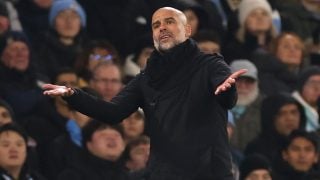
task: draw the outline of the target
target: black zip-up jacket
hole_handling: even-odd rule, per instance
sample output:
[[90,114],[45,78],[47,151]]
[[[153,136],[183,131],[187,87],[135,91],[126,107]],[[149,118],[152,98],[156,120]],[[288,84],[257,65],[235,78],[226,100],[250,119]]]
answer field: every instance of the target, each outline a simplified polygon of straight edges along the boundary
[[148,167],[147,179],[154,180],[163,179],[167,180],[190,179],[198,179],[209,172],[212,179],[232,180],[230,154],[226,130],[227,118],[227,109],[232,107],[236,101],[236,91],[234,86],[227,91],[219,95],[214,95],[215,90],[231,73],[229,68],[224,61],[222,56],[217,55],[206,55],[200,52],[193,40],[189,39],[173,48],[165,54],[161,54],[156,51],[152,54],[149,60],[145,71],[143,71],[132,80],[111,102],[106,102],[89,96],[80,90],[76,90],[72,96],[65,98],[72,107],[83,113],[95,118],[111,124],[119,123],[126,117],[141,107],[144,111],[146,119],[146,131],[151,139],[151,152]]

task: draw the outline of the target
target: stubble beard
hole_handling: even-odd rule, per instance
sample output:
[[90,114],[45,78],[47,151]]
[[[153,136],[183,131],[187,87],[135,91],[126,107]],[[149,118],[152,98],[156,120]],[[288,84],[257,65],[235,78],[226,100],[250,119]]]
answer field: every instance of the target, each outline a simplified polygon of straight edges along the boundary
[[154,40],[154,45],[157,50],[162,53],[166,53],[167,52],[172,48],[178,44],[173,41],[169,41],[169,42],[162,43],[158,41]]
[[237,105],[243,106],[247,106],[254,102],[257,98],[259,94],[259,88],[257,87],[255,87],[254,90],[247,95],[238,95],[238,100],[236,104]]
[[183,36],[179,37],[180,36],[173,38],[171,38],[173,39],[166,42],[160,42],[160,40],[154,40],[154,45],[157,51],[161,53],[165,53],[167,52],[174,47],[179,44],[185,41],[184,37]]

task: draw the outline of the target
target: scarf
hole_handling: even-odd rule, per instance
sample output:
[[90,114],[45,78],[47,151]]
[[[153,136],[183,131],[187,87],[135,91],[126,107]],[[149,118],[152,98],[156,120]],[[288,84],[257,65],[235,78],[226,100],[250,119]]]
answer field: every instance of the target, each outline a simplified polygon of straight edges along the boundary
[[188,74],[188,68],[182,68],[192,64],[195,60],[195,56],[199,50],[195,42],[191,39],[187,39],[186,41],[172,48],[166,53],[162,54],[155,50],[151,55],[148,61],[145,71],[146,75],[150,78],[148,83],[152,87],[157,90],[161,88],[179,71],[186,71],[185,74]]

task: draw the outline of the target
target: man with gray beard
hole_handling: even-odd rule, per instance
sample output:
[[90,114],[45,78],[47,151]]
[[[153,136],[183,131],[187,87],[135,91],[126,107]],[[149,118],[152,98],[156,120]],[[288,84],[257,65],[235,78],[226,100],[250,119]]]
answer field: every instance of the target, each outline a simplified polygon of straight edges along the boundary
[[236,83],[238,98],[236,105],[231,111],[233,112],[235,122],[234,133],[231,139],[231,144],[240,150],[243,151],[247,144],[249,142],[257,136],[260,131],[260,107],[264,96],[260,93],[258,85],[258,74],[256,66],[248,60],[234,60],[231,64],[231,70],[234,72],[240,69],[244,68],[248,69],[247,73],[242,75],[238,78]]

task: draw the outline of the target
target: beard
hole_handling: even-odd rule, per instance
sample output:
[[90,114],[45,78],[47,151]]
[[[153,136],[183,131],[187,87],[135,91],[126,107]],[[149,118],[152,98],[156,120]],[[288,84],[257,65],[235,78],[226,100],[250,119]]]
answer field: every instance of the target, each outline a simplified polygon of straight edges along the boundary
[[161,43],[159,42],[154,40],[154,45],[156,49],[160,52],[164,53],[167,52],[172,48],[178,44],[172,41],[163,43]]
[[247,106],[254,102],[257,98],[259,94],[259,89],[257,85],[256,85],[254,89],[252,90],[254,91],[252,91],[246,95],[240,94],[238,94],[238,99],[236,105],[239,106],[237,105],[243,106]]
[[154,42],[154,46],[158,52],[165,53],[167,52],[172,48],[181,43],[185,41],[186,39],[184,35],[184,34],[175,35],[172,33],[168,31],[164,31],[163,34],[167,34],[171,37],[165,42],[160,42],[160,36],[156,41],[155,37],[153,41]]

